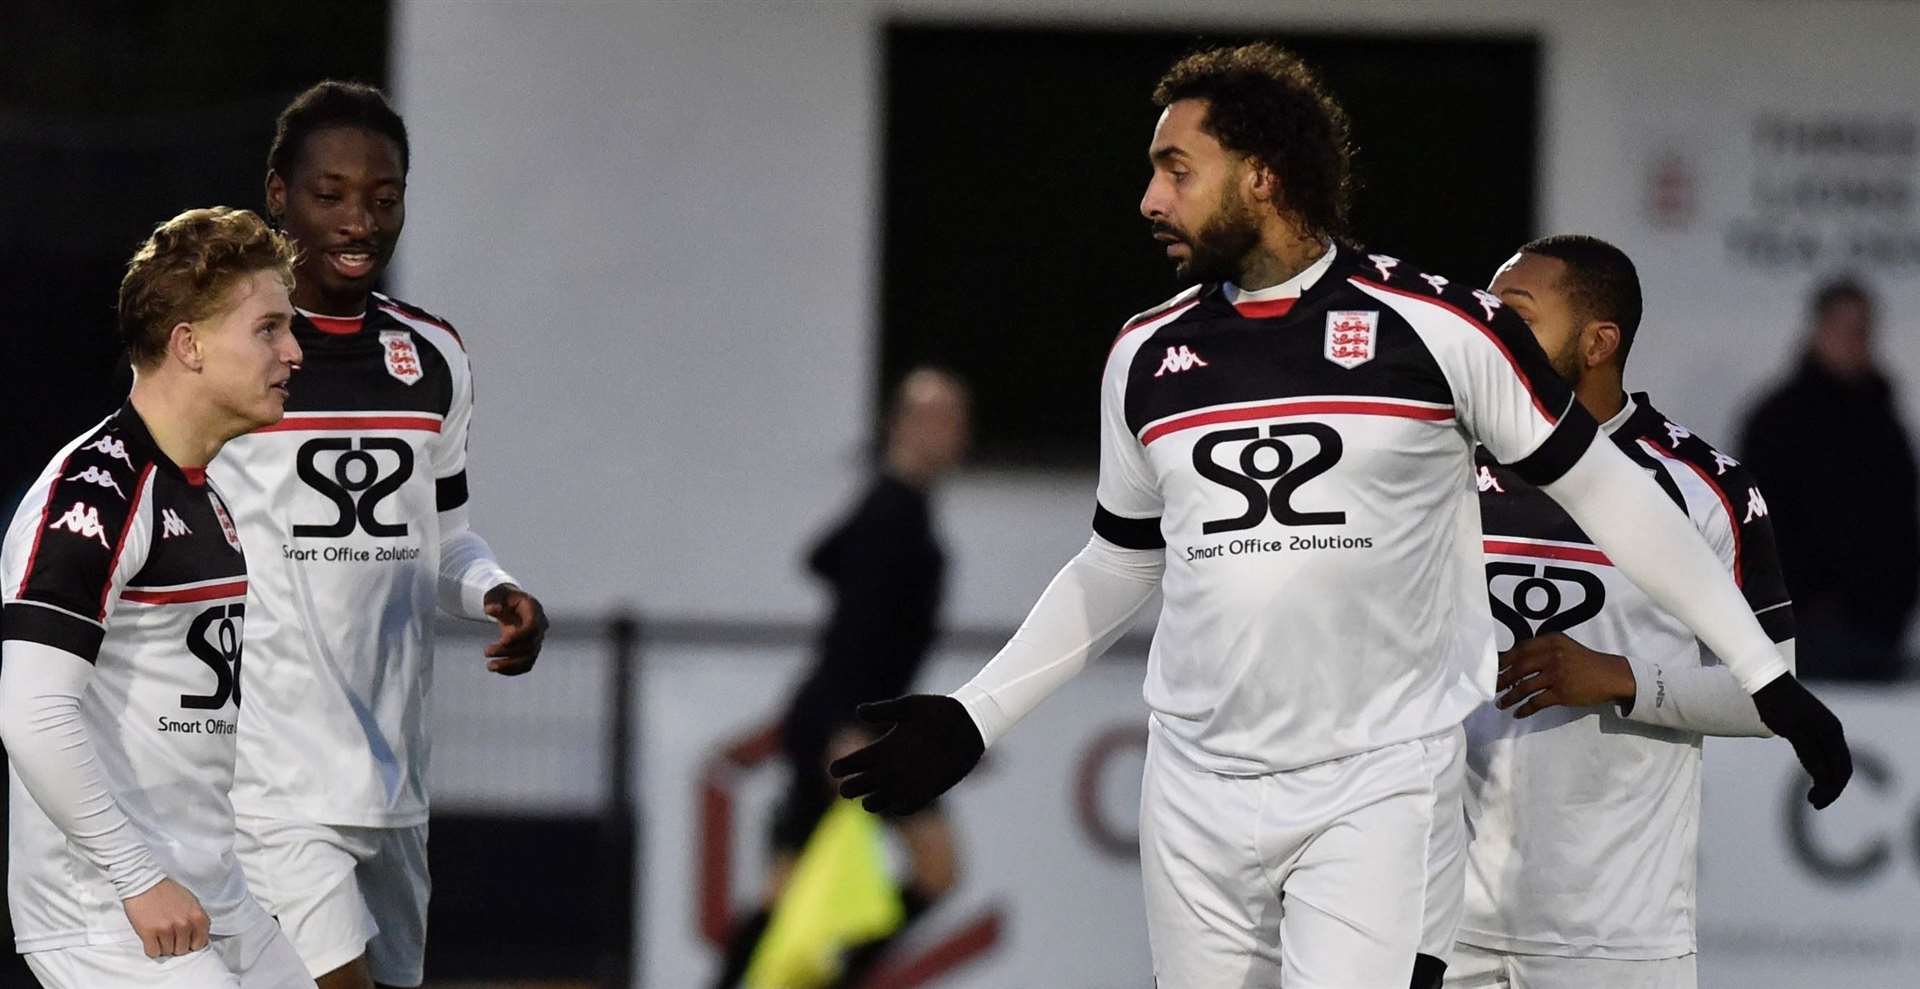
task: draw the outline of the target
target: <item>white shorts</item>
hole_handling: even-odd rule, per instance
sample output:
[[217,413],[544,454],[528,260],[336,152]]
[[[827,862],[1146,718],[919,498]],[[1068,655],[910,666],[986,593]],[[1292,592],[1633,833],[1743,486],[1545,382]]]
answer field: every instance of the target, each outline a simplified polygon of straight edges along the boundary
[[291,944],[272,920],[267,918],[241,934],[210,937],[208,948],[177,956],[149,959],[139,941],[125,941],[25,953],[24,960],[44,989],[274,989],[314,989],[315,981]]
[[238,815],[235,850],[253,893],[277,920],[315,978],[342,967],[364,954],[375,983],[407,988],[422,984],[429,891],[426,824],[400,828],[370,828],[330,825]]
[[1246,778],[1213,774],[1184,759],[1155,727],[1151,730],[1142,788],[1140,840],[1149,940],[1159,989],[1236,989],[1285,985],[1289,989],[1406,989],[1427,918],[1430,863],[1460,855],[1458,846],[1440,853],[1431,846],[1450,832],[1433,827],[1438,816],[1459,815],[1464,743],[1459,729],[1288,772]]
[[1594,986],[1609,989],[1697,989],[1696,955],[1691,954],[1674,958],[1654,960],[1628,960],[1568,957],[1506,953],[1463,943],[1456,945],[1443,984],[1448,989],[1589,989]]

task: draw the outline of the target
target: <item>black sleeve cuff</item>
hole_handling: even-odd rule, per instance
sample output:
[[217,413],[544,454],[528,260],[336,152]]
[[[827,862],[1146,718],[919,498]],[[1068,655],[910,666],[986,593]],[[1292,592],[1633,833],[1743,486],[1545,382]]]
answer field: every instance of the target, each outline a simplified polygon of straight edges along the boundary
[[1770,640],[1777,644],[1795,638],[1795,627],[1791,605],[1780,605],[1755,614],[1755,616],[1764,632],[1769,636]]
[[436,503],[437,511],[442,512],[453,510],[467,503],[469,496],[466,472],[463,471],[449,477],[436,480]]
[[101,626],[52,608],[17,602],[7,604],[0,611],[0,639],[34,642],[75,654],[91,662],[96,661],[105,633]]
[[1160,530],[1160,517],[1134,519],[1122,517],[1112,513],[1097,504],[1093,523],[1093,531],[1108,542],[1126,549],[1163,549],[1166,544]]
[[1509,465],[1524,480],[1536,487],[1544,486],[1561,478],[1583,456],[1598,434],[1598,424],[1577,400],[1572,402],[1549,437],[1529,455]]

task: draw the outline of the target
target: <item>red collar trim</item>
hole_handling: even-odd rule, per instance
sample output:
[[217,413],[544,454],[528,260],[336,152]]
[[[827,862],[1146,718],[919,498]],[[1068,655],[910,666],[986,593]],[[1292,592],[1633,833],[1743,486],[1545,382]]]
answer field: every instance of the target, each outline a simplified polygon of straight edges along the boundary
[[205,467],[190,467],[184,466],[180,468],[185,478],[190,485],[197,487],[205,486]]
[[347,318],[309,313],[302,310],[300,314],[304,316],[321,332],[334,335],[349,335],[359,333],[364,323],[365,313]]

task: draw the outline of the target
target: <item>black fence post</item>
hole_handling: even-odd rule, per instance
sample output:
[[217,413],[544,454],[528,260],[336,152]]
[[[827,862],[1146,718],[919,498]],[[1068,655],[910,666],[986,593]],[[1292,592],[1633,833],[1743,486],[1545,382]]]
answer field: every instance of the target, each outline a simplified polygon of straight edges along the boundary
[[641,819],[636,810],[640,799],[635,787],[638,766],[634,753],[635,688],[642,669],[642,622],[630,612],[611,617],[607,627],[611,650],[609,670],[608,790],[602,821],[602,852],[608,925],[603,942],[602,984],[609,989],[627,989],[637,983],[633,972],[641,957],[645,891],[635,886],[644,847],[637,822]]

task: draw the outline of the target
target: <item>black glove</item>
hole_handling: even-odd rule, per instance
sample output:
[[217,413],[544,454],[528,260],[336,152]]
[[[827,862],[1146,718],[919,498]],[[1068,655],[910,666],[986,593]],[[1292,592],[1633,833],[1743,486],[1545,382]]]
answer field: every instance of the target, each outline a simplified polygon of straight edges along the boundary
[[1839,796],[1852,775],[1853,765],[1841,723],[1835,715],[1791,674],[1782,674],[1751,695],[1762,721],[1776,734],[1790,741],[1801,763],[1815,781],[1806,798],[1815,809],[1825,808]]
[[962,703],[945,695],[911,695],[858,706],[855,713],[867,724],[888,728],[877,741],[830,764],[829,772],[840,781],[839,792],[846,798],[866,797],[862,805],[871,812],[893,815],[914,814],[966,776],[979,761],[984,751],[984,741]]

